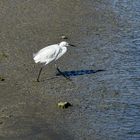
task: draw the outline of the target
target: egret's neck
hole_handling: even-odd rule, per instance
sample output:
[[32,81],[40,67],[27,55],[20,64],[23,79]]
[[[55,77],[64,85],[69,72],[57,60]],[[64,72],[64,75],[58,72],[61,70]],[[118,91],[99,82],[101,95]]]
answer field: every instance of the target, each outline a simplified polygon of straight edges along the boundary
[[63,45],[58,45],[63,49],[67,48],[67,47]]
[[65,46],[60,47],[64,50],[67,50],[67,47]]
[[67,51],[67,47],[65,46],[61,46],[61,47],[64,53],[65,52]]

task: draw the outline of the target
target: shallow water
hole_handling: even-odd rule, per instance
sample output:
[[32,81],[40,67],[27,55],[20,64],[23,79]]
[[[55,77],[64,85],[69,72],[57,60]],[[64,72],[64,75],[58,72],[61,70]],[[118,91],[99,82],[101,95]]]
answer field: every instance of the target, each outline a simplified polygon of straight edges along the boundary
[[[1,0],[0,3],[0,34],[0,76],[6,80],[0,82],[1,91],[0,94],[0,140],[39,140],[56,140],[60,139],[71,140],[124,140],[140,140],[140,62],[140,11],[140,2],[136,0],[85,0],[87,1],[73,0],[69,1],[65,0],[42,0],[38,1],[26,0],[21,1]],[[68,48],[68,52],[58,62],[59,67],[72,79],[72,82],[60,76],[55,76],[55,71],[53,63],[45,68],[41,76],[41,82],[35,82],[40,65],[36,65],[32,59],[32,54],[46,45],[61,41],[61,35],[67,35],[68,41],[76,45],[76,48]],[[57,108],[58,101],[67,101],[73,104],[73,106],[65,110]]]

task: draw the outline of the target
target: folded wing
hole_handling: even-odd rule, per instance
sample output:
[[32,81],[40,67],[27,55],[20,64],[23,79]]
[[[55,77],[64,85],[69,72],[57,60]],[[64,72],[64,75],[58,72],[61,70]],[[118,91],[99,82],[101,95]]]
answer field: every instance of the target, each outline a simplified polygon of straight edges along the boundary
[[57,56],[59,52],[59,47],[56,43],[56,45],[52,45],[44,48],[40,50],[37,54],[34,54],[33,58],[36,64],[37,63],[43,63],[47,64],[56,59]]

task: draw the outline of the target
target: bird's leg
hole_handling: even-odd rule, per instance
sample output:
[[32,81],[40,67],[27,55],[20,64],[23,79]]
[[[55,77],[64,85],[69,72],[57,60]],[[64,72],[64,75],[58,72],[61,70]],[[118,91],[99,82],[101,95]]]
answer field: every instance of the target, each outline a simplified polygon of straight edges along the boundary
[[66,76],[58,67],[56,68],[59,73],[66,78],[66,79],[71,80],[68,76]]
[[67,76],[58,68],[56,64],[55,65],[56,69],[59,73],[61,75],[67,79],[70,80],[72,80]]
[[37,82],[41,82],[39,80],[43,67],[41,67],[39,73],[38,72]]

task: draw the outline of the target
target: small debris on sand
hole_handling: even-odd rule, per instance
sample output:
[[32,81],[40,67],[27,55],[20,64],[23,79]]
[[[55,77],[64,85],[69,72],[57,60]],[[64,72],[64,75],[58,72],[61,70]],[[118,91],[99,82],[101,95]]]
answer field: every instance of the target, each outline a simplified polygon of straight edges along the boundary
[[0,62],[6,58],[9,56],[4,52],[0,52]]
[[71,106],[72,106],[72,104],[68,102],[59,102],[58,105],[59,108],[65,109]]
[[1,75],[0,77],[0,81],[4,81],[5,80]]
[[63,39],[68,39],[68,37],[67,37],[63,35],[63,36],[60,37]]

